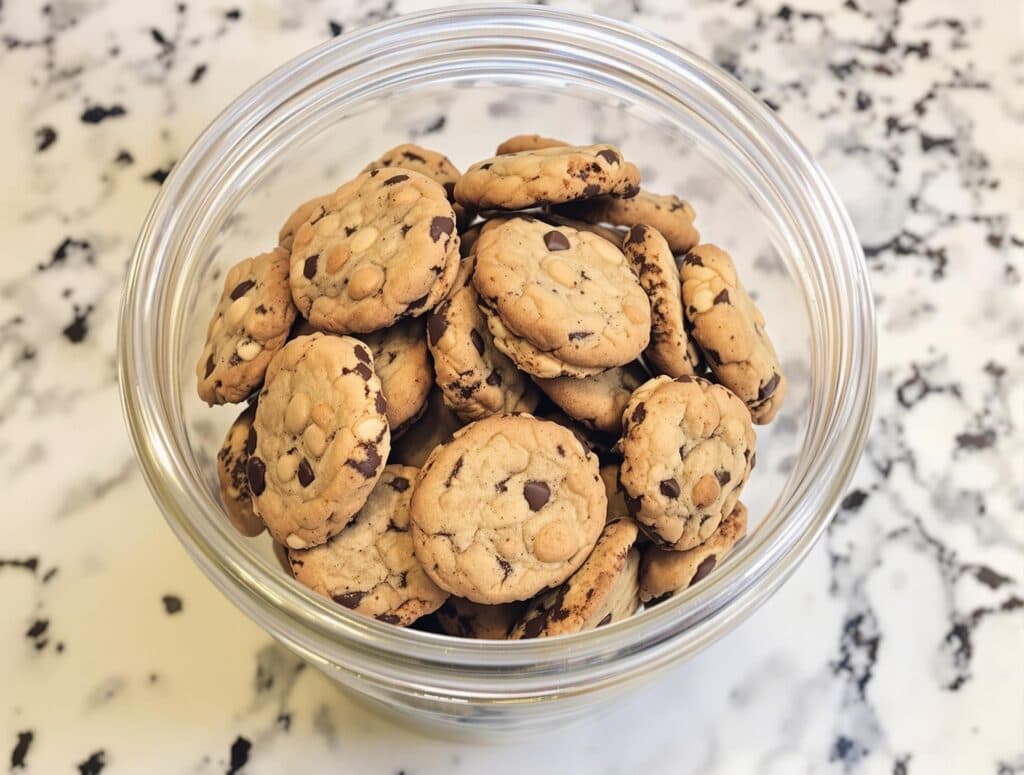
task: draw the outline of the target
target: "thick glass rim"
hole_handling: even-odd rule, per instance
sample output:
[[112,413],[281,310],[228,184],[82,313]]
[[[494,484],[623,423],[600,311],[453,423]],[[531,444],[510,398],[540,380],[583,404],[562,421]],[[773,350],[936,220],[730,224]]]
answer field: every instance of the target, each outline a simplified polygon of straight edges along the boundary
[[[873,305],[863,255],[850,219],[820,167],[767,107],[733,78],[692,53],[629,24],[591,15],[534,6],[478,5],[416,13],[367,27],[331,40],[283,65],[242,94],[210,124],[168,176],[140,231],[124,287],[119,328],[119,376],[124,414],[145,479],[172,529],[204,572],[244,611],[311,662],[396,691],[466,700],[502,702],[589,692],[691,655],[722,635],[766,600],[798,565],[825,528],[852,475],[865,441],[873,403],[876,351]],[[231,165],[264,163],[261,143],[279,126],[316,107],[320,89],[364,91],[379,79],[401,73],[469,70],[474,57],[495,56],[505,49],[529,51],[532,57],[581,72],[609,67],[641,91],[688,106],[729,134],[725,141],[763,174],[748,182],[784,213],[793,227],[778,238],[804,255],[823,257],[798,267],[798,278],[807,293],[812,338],[810,415],[800,460],[764,523],[703,583],[636,617],[599,630],[559,638],[512,642],[463,640],[398,628],[355,615],[304,588],[234,542],[223,520],[209,517],[220,509],[185,463],[188,451],[182,428],[175,428],[177,386],[166,392],[164,372],[174,360],[181,321],[167,320],[166,310],[181,308],[180,253],[199,227],[203,208]]]

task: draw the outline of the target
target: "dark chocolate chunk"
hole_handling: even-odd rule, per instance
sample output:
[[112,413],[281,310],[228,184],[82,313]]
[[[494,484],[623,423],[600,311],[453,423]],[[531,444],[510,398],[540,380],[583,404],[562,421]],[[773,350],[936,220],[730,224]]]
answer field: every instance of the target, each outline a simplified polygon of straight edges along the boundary
[[780,375],[773,372],[772,376],[764,385],[759,387],[758,396],[758,401],[765,400],[772,396],[775,391],[780,380]]
[[728,483],[731,479],[731,475],[727,470],[716,471],[716,478],[720,485],[723,486]]
[[430,345],[436,345],[447,329],[448,325],[446,314],[449,306],[447,301],[439,307],[428,317],[427,326],[427,332]]
[[251,280],[245,280],[241,282],[231,291],[230,296],[231,300],[236,300],[242,296],[255,285],[255,281],[250,279]]
[[379,452],[374,444],[365,443],[361,445],[365,455],[365,459],[361,461],[351,459],[346,462],[347,465],[357,471],[366,478],[370,478],[375,475],[380,465],[381,461]]
[[385,186],[390,186],[409,179],[409,176],[404,174],[400,174],[391,177],[384,181],[382,185]]
[[303,274],[306,279],[311,279],[315,276],[317,269],[318,254],[306,258],[304,263]]
[[366,593],[362,591],[353,591],[331,596],[336,603],[348,608],[354,609],[360,604]]
[[303,487],[308,487],[315,479],[315,475],[311,466],[306,458],[303,458],[299,464],[297,471],[298,480]]
[[729,294],[727,289],[723,289],[721,292],[714,297],[713,302],[715,304],[728,304],[730,300]]
[[409,488],[410,484],[409,480],[405,477],[397,476],[390,482],[390,486],[395,490],[399,492],[404,492]]
[[608,149],[600,150],[597,155],[605,159],[608,163],[616,165],[620,164],[621,158],[615,151]]
[[532,511],[539,511],[548,501],[550,497],[550,488],[544,481],[530,480],[524,485],[523,492],[524,496],[527,501],[529,506]]
[[646,416],[645,404],[642,402],[635,407],[630,419],[634,423],[642,423]]
[[470,332],[470,338],[473,345],[480,355],[483,355],[484,351],[484,343],[482,337],[476,329],[472,329]]
[[570,244],[568,238],[562,232],[555,230],[551,230],[544,234],[543,238],[546,248],[550,251],[560,251],[570,249]]
[[451,235],[454,230],[454,222],[452,218],[441,216],[437,216],[432,219],[430,227],[430,236],[433,242],[437,242],[442,235]]
[[246,473],[252,493],[257,496],[261,495],[265,488],[265,479],[266,467],[264,462],[261,458],[254,456],[250,456],[247,462],[246,469]]
[[611,622],[612,613],[610,612],[604,616],[598,623],[595,628],[601,627]]
[[698,567],[695,574],[690,582],[690,586],[704,579],[714,568],[716,564],[716,555],[710,555],[701,562]]
[[665,496],[674,499],[678,498],[680,492],[680,488],[677,482],[674,478],[670,478],[661,481],[659,487],[661,493]]

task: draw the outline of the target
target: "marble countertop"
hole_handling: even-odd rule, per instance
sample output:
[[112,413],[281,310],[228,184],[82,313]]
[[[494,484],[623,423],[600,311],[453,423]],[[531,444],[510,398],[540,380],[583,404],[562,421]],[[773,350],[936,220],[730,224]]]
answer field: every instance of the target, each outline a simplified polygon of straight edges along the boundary
[[427,738],[365,712],[253,625],[204,579],[166,528],[138,472],[122,422],[116,387],[114,346],[120,286],[134,235],[163,178],[204,125],[250,81],[310,46],[358,25],[431,5],[423,0],[157,1],[53,0],[0,4],[0,81],[3,85],[0,298],[0,462],[6,484],[0,502],[0,770],[31,773],[342,772],[420,775],[445,772],[858,773],[1024,773],[1024,165],[1024,53],[1020,5],[1002,0],[629,0],[551,2],[634,21],[710,57],[753,88],[816,153],[838,187],[862,236],[878,307],[880,351],[877,409],[864,459],[829,531],[781,592],[725,640],[597,719],[514,746],[474,746]]

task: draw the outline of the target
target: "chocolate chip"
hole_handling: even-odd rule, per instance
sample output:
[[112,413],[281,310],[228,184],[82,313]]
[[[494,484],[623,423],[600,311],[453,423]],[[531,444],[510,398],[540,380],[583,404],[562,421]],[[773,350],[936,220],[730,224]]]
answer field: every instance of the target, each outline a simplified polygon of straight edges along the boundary
[[257,496],[261,495],[265,489],[265,479],[266,467],[264,462],[261,458],[254,456],[250,456],[247,463],[246,472],[250,487],[253,494]]
[[358,231],[358,226],[346,226],[344,229],[346,237],[350,237]]
[[401,228],[401,234],[403,238],[405,237],[412,228],[412,224],[404,224]]
[[699,256],[692,253],[689,253],[683,258],[682,263],[685,265],[689,265],[704,266],[702,260]]
[[382,392],[378,392],[375,398],[375,407],[378,413],[382,414],[386,414],[387,408],[387,402]]
[[507,492],[507,483],[511,477],[507,477],[495,484],[495,490],[502,493]]
[[690,583],[690,587],[705,578],[714,568],[716,564],[716,555],[711,555],[700,563]]
[[442,235],[451,235],[454,229],[454,222],[452,218],[441,216],[437,216],[432,219],[429,231],[432,241],[437,242]]
[[611,622],[612,614],[610,612],[604,616],[596,626],[595,628],[601,627]]
[[355,609],[360,603],[367,593],[362,591],[345,592],[338,595],[333,595],[332,598],[335,602],[349,609]]
[[423,157],[413,152],[405,150],[401,153],[403,157],[408,160],[417,161],[421,163],[426,163],[426,159]]
[[405,477],[397,476],[390,482],[390,486],[395,490],[399,492],[404,492],[409,488],[410,484],[409,480]]
[[642,507],[642,495],[635,498],[624,492],[623,495],[627,510],[630,516],[636,516],[640,511]]
[[501,375],[497,369],[494,369],[488,376],[485,381],[488,385],[495,386],[500,386],[502,383],[502,379]]
[[503,572],[503,580],[508,578],[508,576],[513,572],[513,566],[505,558],[498,556],[496,559]]
[[590,337],[592,334],[592,332],[586,331],[573,331],[568,334],[568,339],[571,341],[576,341]]
[[646,237],[647,231],[647,226],[643,224],[636,224],[630,230],[624,244],[639,244],[643,242]]
[[564,457],[566,456],[566,453],[564,447],[560,444],[559,443],[556,447],[556,451],[558,452],[559,456]]
[[659,487],[661,493],[665,496],[674,499],[678,498],[680,492],[680,488],[677,482],[674,478],[670,478],[661,481]]
[[250,426],[245,447],[245,451],[247,455],[251,455],[255,452],[257,441],[257,434],[254,427]]
[[358,374],[363,380],[368,381],[373,376],[373,372],[370,366],[365,363],[360,362],[360,363],[356,365],[352,371]]
[[382,185],[385,186],[390,186],[409,179],[409,175],[400,174],[391,177],[384,181]]
[[566,235],[556,230],[551,230],[544,234],[543,238],[545,245],[549,251],[560,251],[570,249],[570,244]]
[[394,614],[381,614],[374,617],[379,621],[390,624],[397,624],[401,621],[398,616]]
[[461,470],[464,460],[461,455],[456,461],[451,472],[447,478],[444,486],[450,486]]
[[358,346],[354,348],[356,358],[366,364],[369,364],[371,361],[371,355],[369,351],[366,347],[362,346]]
[[723,486],[731,480],[731,473],[725,470],[721,470],[716,472],[716,478],[720,485]]
[[529,506],[532,511],[539,511],[548,501],[550,497],[550,488],[544,481],[530,480],[524,485],[523,492],[525,498]]
[[364,460],[360,461],[349,459],[345,464],[356,470],[367,479],[372,478],[376,473],[381,462],[380,454],[374,444],[363,444],[362,447],[366,456]]
[[315,480],[315,475],[311,466],[306,458],[303,458],[298,467],[297,474],[300,484],[305,488]]
[[614,195],[618,198],[623,199],[627,199],[635,197],[639,193],[640,189],[638,185],[634,183],[629,183],[624,190]]
[[773,372],[772,377],[763,386],[759,387],[758,396],[758,400],[764,400],[772,396],[775,391],[780,380],[780,375]]
[[215,367],[214,356],[211,354],[206,362],[204,378],[209,377]]
[[729,295],[727,289],[723,289],[719,294],[714,297],[713,302],[715,304],[728,304],[730,300]]
[[586,199],[596,197],[600,192],[600,186],[592,183],[587,185],[584,189],[582,193],[582,198]]
[[430,345],[436,345],[447,329],[448,325],[446,314],[448,307],[448,302],[445,302],[428,317],[427,326],[427,332]]
[[476,329],[472,329],[470,332],[470,338],[473,345],[480,355],[483,355],[484,351],[484,343],[482,337]]
[[242,296],[255,285],[255,281],[251,280],[246,280],[235,286],[230,295],[231,300],[236,300]]
[[597,155],[605,159],[610,164],[619,165],[621,158],[618,153],[609,149],[605,149],[598,152]]
[[641,401],[635,408],[631,416],[631,422],[638,423],[643,422],[646,416],[645,404]]
[[304,263],[303,274],[306,279],[311,279],[315,276],[317,269],[318,254],[307,257]]

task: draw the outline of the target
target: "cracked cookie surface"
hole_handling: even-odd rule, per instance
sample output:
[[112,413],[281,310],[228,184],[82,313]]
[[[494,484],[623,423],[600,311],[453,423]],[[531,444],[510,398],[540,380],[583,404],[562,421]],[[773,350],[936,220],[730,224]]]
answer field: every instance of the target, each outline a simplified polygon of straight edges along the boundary
[[208,405],[242,401],[263,383],[269,362],[285,343],[296,314],[288,286],[288,253],[281,248],[237,262],[227,273],[222,293],[207,330],[207,338],[196,368],[198,394]]
[[634,547],[638,534],[636,523],[629,519],[610,522],[606,525],[591,554],[579,569],[558,588],[547,591],[529,603],[526,611],[510,634],[510,639],[524,639],[569,634],[593,629],[630,617],[639,606],[638,585],[639,553]]
[[344,527],[365,502],[381,474],[390,449],[390,433],[386,417],[387,407],[368,346],[352,338],[317,333],[292,340],[278,354],[268,368],[266,383],[258,405],[252,431],[255,437],[246,470],[257,514],[263,519],[274,538],[294,550],[321,544]]
[[[499,320],[489,324],[498,346],[522,368],[535,376],[548,377],[570,374],[582,376],[636,360],[650,340],[650,303],[620,250],[599,236],[566,227],[554,227],[535,218],[517,217],[483,229],[476,245],[476,267],[472,280],[482,300]],[[529,348],[517,347],[516,339],[522,340]],[[519,351],[531,357],[517,357]],[[536,358],[530,348],[541,355]]]
[[389,464],[364,504],[350,524],[325,544],[306,550],[289,550],[289,561],[294,577],[308,587],[347,608],[388,623],[406,626],[439,608],[449,595],[431,581],[415,557],[409,528],[408,507],[417,468]]
[[455,215],[440,184],[415,171],[398,168],[374,168],[343,185],[295,231],[291,252],[290,283],[296,305],[315,328],[336,333],[366,333],[390,326],[404,316],[420,316],[431,309],[450,289],[459,266],[459,239],[455,229]]
[[567,428],[526,415],[492,416],[464,427],[450,442],[434,449],[417,478],[410,509],[416,555],[436,584],[454,594],[487,605],[528,599],[544,588],[561,583],[583,563],[593,547],[605,522],[606,498],[596,459]]
[[740,282],[732,259],[726,252],[710,243],[693,248],[683,259],[680,273],[685,314],[692,324],[692,333],[717,381],[729,388],[745,403],[756,423],[765,424],[774,418],[784,399],[788,385],[775,350],[765,328],[765,319]]
[[218,481],[222,500],[229,520],[241,535],[249,537],[259,535],[265,528],[263,521],[255,514],[246,471],[246,467],[250,453],[249,442],[252,437],[251,430],[256,410],[254,405],[245,409],[231,425],[217,455],[217,467]]
[[620,448],[623,455],[619,476],[628,510],[656,544],[678,550],[690,549],[707,539],[718,526],[723,516],[731,512],[750,473],[756,440],[748,410],[730,390],[697,377],[684,376],[676,379],[660,376],[644,384],[633,395],[625,410]]

